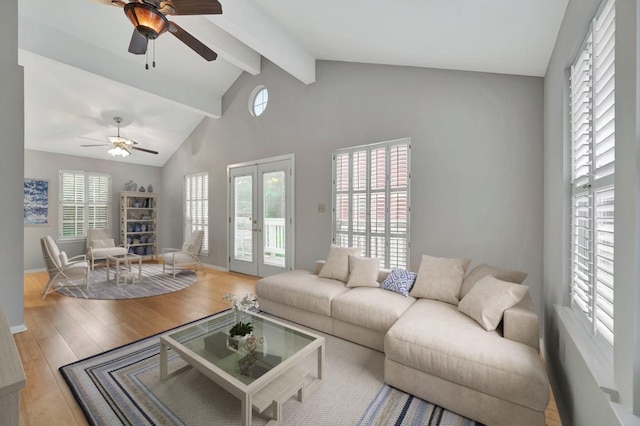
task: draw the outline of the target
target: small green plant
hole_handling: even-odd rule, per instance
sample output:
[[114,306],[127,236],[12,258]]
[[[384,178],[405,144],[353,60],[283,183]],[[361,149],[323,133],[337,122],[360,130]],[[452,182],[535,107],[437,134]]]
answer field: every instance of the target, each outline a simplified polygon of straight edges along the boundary
[[230,329],[229,334],[231,336],[244,336],[249,334],[253,332],[253,327],[250,322],[248,322],[244,323],[240,321],[237,323]]

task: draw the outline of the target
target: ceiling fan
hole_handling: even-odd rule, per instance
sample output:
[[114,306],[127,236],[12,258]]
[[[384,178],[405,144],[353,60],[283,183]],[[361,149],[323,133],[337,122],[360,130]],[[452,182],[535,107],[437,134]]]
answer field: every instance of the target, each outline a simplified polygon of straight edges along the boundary
[[[121,117],[117,116],[113,118],[117,125],[117,136],[109,136],[108,138],[109,142],[104,142],[100,144],[79,145],[82,147],[100,147],[109,146],[110,148],[107,152],[114,157],[119,155],[123,157],[126,157],[131,154],[131,150],[135,150],[153,154],[158,154],[157,151],[135,146],[137,142],[120,136],[119,128],[122,121]],[[90,140],[97,140],[91,138],[83,137],[79,138]]]
[[[129,18],[134,27],[128,51],[134,54],[143,54],[147,52],[148,40],[154,40],[164,33],[168,31],[206,60],[211,62],[217,58],[217,54],[174,22],[168,20],[166,15],[193,15],[222,14],[222,7],[218,0],[133,0],[128,2],[123,0],[97,0],[98,2],[124,8],[125,15]],[[155,68],[155,60],[152,64]],[[148,69],[148,62],[145,67]]]

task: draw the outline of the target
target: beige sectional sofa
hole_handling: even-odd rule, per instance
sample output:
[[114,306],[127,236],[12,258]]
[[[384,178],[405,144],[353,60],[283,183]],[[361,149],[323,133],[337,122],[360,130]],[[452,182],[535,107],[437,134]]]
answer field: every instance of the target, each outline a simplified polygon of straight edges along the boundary
[[[549,399],[548,379],[539,355],[538,319],[528,294],[516,305],[506,310],[500,328],[489,332],[473,319],[459,311],[457,306],[440,301],[401,295],[378,287],[360,287],[350,288],[342,281],[318,276],[324,262],[316,262],[315,271],[293,270],[261,279],[255,284],[261,310],[303,325],[340,337],[385,353],[385,381],[390,385],[487,425],[545,425],[544,413]],[[388,274],[389,270],[379,270],[378,282],[382,282]]]

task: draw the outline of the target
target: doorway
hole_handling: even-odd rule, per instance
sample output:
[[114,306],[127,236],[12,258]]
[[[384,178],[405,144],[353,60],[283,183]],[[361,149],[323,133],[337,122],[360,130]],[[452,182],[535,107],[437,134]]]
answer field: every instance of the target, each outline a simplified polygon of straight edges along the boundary
[[287,156],[228,166],[229,250],[229,270],[246,274],[262,277],[292,269],[294,256],[293,220],[294,154]]

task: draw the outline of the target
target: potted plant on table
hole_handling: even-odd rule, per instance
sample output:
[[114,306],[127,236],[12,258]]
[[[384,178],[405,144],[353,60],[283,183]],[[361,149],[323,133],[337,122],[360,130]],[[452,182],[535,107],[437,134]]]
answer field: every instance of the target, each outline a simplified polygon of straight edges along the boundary
[[246,340],[250,336],[253,331],[253,326],[249,321],[243,322],[243,313],[247,312],[251,309],[258,309],[258,303],[257,299],[253,294],[249,293],[241,300],[237,298],[234,294],[229,293],[224,295],[223,299],[232,302],[232,308],[234,312],[235,324],[229,329],[228,348],[237,351],[240,344]]
[[238,350],[240,346],[251,334],[253,330],[253,327],[250,322],[245,322],[239,321],[233,325],[229,331],[229,337],[228,342],[230,347],[236,350]]

